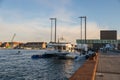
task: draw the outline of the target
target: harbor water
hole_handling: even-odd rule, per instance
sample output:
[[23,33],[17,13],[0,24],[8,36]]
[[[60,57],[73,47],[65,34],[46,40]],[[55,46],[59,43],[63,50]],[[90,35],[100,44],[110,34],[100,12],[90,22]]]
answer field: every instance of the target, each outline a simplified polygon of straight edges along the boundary
[[[67,80],[85,61],[85,60],[76,61],[74,60],[63,60],[55,58],[36,59],[31,59],[31,56],[35,54],[42,54],[46,51],[44,50],[0,50],[0,80]],[[17,52],[20,51],[20,53]]]

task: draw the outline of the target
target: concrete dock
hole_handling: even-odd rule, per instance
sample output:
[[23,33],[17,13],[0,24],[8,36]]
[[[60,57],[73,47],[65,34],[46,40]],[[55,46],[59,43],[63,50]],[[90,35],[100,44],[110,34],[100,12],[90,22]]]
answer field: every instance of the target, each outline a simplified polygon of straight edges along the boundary
[[78,70],[68,79],[71,80],[94,80],[95,78],[97,66],[98,60],[98,56],[96,53],[96,56],[92,57],[90,57]]
[[99,56],[98,65],[97,69],[96,74],[95,80],[120,80],[120,53],[118,52],[112,52],[108,51],[110,52],[104,53],[100,52]]
[[83,66],[82,66],[68,79],[71,80],[120,80],[120,52],[116,51],[110,52],[112,51],[109,51],[105,53],[101,52],[99,52],[97,56],[93,59],[88,59]]

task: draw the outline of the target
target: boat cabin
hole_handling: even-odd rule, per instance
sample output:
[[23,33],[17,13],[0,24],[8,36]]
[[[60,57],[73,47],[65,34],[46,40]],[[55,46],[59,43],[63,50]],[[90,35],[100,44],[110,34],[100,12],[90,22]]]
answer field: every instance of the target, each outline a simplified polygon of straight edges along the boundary
[[48,49],[52,49],[57,50],[61,52],[61,51],[74,52],[74,48],[72,44],[70,43],[62,42],[58,42],[60,43],[49,43],[47,46]]

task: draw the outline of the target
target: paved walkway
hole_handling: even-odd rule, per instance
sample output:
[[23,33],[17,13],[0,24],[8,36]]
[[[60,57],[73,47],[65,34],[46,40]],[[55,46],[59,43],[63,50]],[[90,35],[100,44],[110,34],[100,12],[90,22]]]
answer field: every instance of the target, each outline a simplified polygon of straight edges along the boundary
[[100,53],[99,58],[97,70],[96,75],[96,79],[94,80],[120,80],[120,53],[110,52],[106,52],[108,53]]
[[78,70],[68,79],[71,80],[94,80],[97,66],[98,60],[98,56],[96,53],[96,56],[92,57],[90,57]]

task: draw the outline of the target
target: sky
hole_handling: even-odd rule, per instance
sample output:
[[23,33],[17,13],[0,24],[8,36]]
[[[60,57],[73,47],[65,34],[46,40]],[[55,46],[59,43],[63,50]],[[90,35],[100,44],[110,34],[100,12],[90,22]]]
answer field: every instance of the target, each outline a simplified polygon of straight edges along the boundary
[[[86,16],[87,18],[87,39],[100,39],[100,30],[117,30],[117,38],[120,39],[120,0],[0,0],[0,42],[5,42],[5,41],[9,42],[11,41],[14,34],[16,34],[14,41],[25,42],[31,42],[29,41],[36,42],[43,42],[41,41],[50,42],[51,24],[50,18],[56,18],[57,20],[57,39],[61,37],[64,37],[65,41],[71,42],[74,43],[76,42],[76,39],[80,39],[81,35],[80,21],[80,16]],[[84,20],[83,22],[83,30],[82,28],[83,37],[84,39]],[[53,31],[53,36],[54,34],[54,29]],[[54,36],[53,39],[51,40],[54,40]]]

